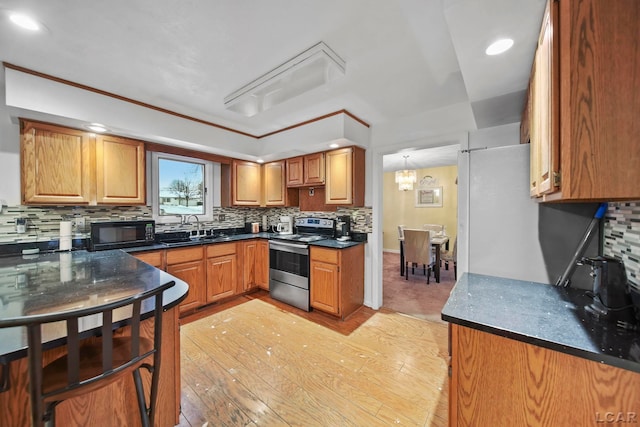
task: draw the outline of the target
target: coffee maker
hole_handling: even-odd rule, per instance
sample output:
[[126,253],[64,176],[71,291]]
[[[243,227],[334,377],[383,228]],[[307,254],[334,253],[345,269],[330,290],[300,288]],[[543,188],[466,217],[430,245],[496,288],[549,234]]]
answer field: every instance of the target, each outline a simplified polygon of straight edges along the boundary
[[633,303],[630,296],[626,273],[623,262],[613,257],[598,256],[589,258],[582,258],[579,264],[590,266],[593,279],[593,302],[585,308],[587,312],[599,318],[614,322],[626,324],[635,322],[635,316],[633,308]]
[[276,227],[276,231],[280,234],[285,235],[289,234],[293,234],[293,224],[292,217],[290,216],[280,216],[279,221]]
[[335,227],[335,238],[342,240],[348,240],[352,237],[350,236],[351,232],[351,218],[348,214],[343,216],[337,216]]

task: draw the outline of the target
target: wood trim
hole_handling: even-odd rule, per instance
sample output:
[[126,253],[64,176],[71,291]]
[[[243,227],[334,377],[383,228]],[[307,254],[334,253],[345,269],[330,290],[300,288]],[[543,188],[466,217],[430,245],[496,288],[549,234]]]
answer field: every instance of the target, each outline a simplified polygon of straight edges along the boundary
[[179,113],[160,107],[109,92],[89,86],[71,81],[47,74],[16,65],[7,62],[3,62],[4,67],[42,78],[88,91],[153,110],[191,121],[254,138],[259,139],[279,133],[336,115],[341,114],[347,115],[365,126],[369,129],[370,125],[361,119],[344,109],[321,116],[271,132],[261,135],[255,135],[191,116]]
[[147,151],[151,151],[177,155],[188,157],[197,158],[223,164],[230,164],[232,159],[232,158],[211,153],[179,147],[150,142],[145,142],[145,147]]

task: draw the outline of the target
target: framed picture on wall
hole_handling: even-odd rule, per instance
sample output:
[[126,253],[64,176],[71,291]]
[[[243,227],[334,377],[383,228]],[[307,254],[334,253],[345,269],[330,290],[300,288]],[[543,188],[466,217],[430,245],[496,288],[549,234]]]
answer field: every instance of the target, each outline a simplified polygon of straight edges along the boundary
[[415,190],[415,208],[423,208],[442,207],[443,191],[443,187],[441,186],[439,187],[419,188]]

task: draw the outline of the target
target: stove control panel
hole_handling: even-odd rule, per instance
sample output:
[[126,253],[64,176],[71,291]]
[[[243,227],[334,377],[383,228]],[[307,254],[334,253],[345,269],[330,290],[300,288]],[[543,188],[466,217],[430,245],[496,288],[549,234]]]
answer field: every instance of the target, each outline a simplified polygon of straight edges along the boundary
[[325,229],[334,229],[334,219],[318,218],[297,218],[295,224],[298,227],[320,228]]

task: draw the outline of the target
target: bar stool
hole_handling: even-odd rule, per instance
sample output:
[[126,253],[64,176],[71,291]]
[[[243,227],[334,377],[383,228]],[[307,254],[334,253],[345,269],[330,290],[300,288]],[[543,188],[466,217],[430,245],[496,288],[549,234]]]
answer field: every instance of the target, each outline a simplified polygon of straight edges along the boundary
[[[142,425],[146,427],[153,425],[156,403],[161,357],[160,349],[163,311],[162,298],[164,292],[176,284],[173,280],[163,285],[128,297],[89,308],[44,314],[40,314],[0,320],[0,328],[23,326],[27,327],[29,386],[32,426],[55,426],[55,407],[62,401],[100,389],[131,373],[134,381]],[[42,324],[65,321],[67,332],[67,353],[43,367]],[[79,319],[101,314],[100,338],[82,342],[79,330]],[[153,340],[140,335],[142,303],[150,304],[153,298],[154,333]],[[113,324],[114,312],[116,310],[131,310],[125,323],[130,325],[131,334],[113,337],[113,331],[123,324]],[[151,383],[147,402],[140,372],[141,367],[147,369],[151,374]],[[145,360],[151,356],[153,360],[152,365]]]

